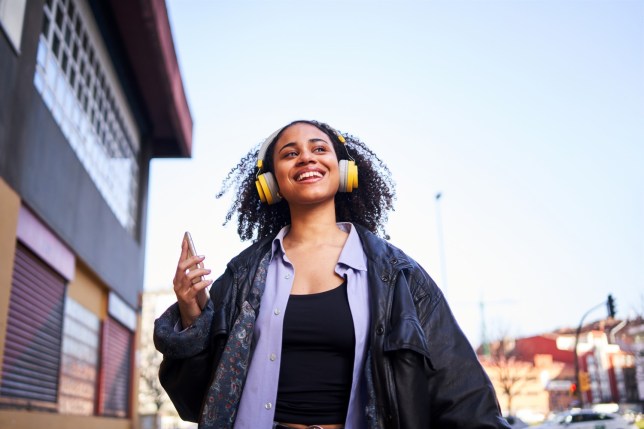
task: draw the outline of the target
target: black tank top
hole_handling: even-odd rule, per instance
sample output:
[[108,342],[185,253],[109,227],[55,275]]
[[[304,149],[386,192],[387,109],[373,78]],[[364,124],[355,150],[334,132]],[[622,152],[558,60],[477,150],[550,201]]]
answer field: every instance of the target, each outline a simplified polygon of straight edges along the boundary
[[305,295],[290,295],[284,318],[282,352],[275,420],[281,422],[307,424],[322,424],[345,423],[352,382],[355,344],[355,336],[353,322],[348,302],[346,281],[338,287],[322,293]]

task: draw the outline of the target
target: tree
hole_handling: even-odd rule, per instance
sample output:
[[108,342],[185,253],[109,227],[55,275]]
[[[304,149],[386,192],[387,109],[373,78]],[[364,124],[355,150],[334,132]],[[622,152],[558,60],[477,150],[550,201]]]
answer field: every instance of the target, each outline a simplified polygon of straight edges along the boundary
[[178,413],[160,383],[158,376],[159,369],[163,356],[156,349],[153,342],[154,321],[170,304],[176,300],[174,292],[170,291],[154,291],[144,293],[141,299],[142,304],[141,319],[141,330],[138,353],[139,357],[138,410],[139,415],[146,420],[151,419],[155,420],[152,427],[159,427],[160,421],[160,416],[168,417],[173,416],[178,419]]
[[494,342],[489,345],[489,354],[486,359],[488,368],[491,370],[490,376],[497,389],[507,400],[507,414],[513,414],[513,399],[522,392],[521,391],[526,385],[530,378],[532,369],[532,363],[520,360],[516,354],[514,344],[514,340],[507,337],[503,337],[499,340]]
[[143,347],[141,351],[141,356],[143,363],[140,369],[139,404],[146,404],[155,408],[150,413],[157,414],[162,410],[169,400],[159,380],[158,375],[159,367],[162,359],[162,355],[152,347]]

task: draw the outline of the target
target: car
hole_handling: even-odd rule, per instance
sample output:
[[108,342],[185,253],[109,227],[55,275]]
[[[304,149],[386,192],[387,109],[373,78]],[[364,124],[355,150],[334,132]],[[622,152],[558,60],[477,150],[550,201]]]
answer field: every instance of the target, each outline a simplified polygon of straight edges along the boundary
[[601,412],[584,409],[576,409],[557,414],[541,425],[532,428],[554,429],[555,428],[578,429],[638,429],[635,425],[631,424],[618,414],[613,413]]
[[504,416],[504,417],[508,423],[509,423],[511,428],[516,429],[521,429],[529,427],[529,425],[518,417],[517,417],[513,415],[506,415],[508,416]]

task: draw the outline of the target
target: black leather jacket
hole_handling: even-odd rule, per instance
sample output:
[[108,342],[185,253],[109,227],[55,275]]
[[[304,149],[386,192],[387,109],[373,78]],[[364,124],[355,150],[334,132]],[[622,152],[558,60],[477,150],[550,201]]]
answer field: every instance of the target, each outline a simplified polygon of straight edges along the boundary
[[[473,350],[454,318],[440,290],[426,272],[402,251],[356,224],[367,257],[371,323],[369,338],[370,343],[366,368],[372,409],[369,427],[382,429],[413,428],[510,428],[501,415],[492,384],[479,363]],[[229,263],[226,271],[211,288],[211,303],[207,311],[217,308],[224,310],[214,312],[207,347],[208,351],[183,359],[171,359],[165,356],[160,371],[160,379],[183,419],[197,421],[208,383],[240,304],[244,301],[262,255],[269,251],[272,239],[265,239],[249,247]],[[160,328],[155,326],[155,344],[163,353],[167,339],[160,338]]]

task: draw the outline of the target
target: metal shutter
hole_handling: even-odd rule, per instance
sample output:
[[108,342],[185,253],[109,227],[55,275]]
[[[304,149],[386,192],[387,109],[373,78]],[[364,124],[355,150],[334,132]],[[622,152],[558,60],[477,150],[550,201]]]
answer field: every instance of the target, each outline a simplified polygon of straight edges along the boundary
[[104,321],[101,357],[101,366],[99,408],[99,414],[104,416],[125,417],[129,416],[130,383],[132,371],[132,333],[114,319],[109,318]]
[[19,406],[55,407],[57,399],[65,286],[66,280],[22,244],[18,242],[16,249],[9,308],[0,390],[0,397],[19,399],[13,403]]
[[58,411],[63,414],[93,415],[95,410],[98,374],[100,323],[99,317],[68,296],[65,305],[65,319],[63,329],[62,352],[60,381],[59,406]]

